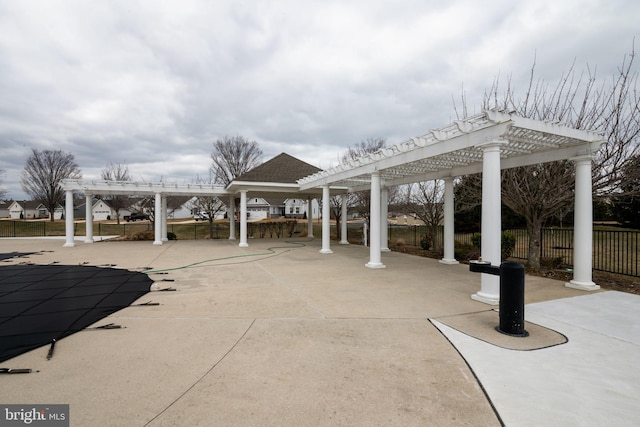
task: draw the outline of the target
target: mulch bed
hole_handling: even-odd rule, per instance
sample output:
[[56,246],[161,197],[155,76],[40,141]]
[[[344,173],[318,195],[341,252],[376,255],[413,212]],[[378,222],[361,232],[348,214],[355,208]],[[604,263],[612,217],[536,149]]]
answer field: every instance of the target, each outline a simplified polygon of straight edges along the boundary
[[[640,295],[640,278],[629,276],[618,275],[604,272],[593,271],[593,281],[603,289],[613,290],[623,292],[631,293]],[[389,248],[393,251],[405,253],[413,255],[438,259],[442,258],[442,253],[438,251],[424,250],[416,246],[402,245],[390,245]],[[537,271],[527,268],[527,274],[539,276],[562,281],[569,281],[573,278],[573,274],[564,270],[550,269],[544,269]],[[526,261],[522,260],[515,260],[522,263],[526,266]],[[469,261],[463,260],[458,260],[462,263],[466,263]]]

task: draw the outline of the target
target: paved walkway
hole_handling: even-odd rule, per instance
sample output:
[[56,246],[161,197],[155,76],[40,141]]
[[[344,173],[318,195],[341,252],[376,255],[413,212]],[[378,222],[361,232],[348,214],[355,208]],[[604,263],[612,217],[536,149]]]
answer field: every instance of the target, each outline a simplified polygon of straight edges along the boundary
[[[633,362],[639,360],[638,296],[613,292],[586,293],[564,287],[562,282],[527,276],[526,315],[530,338],[509,338],[492,329],[498,318],[493,308],[469,298],[479,287],[480,277],[463,265],[443,265],[434,260],[395,253],[382,254],[386,270],[367,270],[368,248],[333,244],[334,254],[321,256],[319,240],[249,240],[250,248],[240,248],[230,241],[177,241],[154,247],[150,242],[103,242],[62,249],[63,240],[0,239],[0,252],[39,252],[17,262],[106,265],[135,270],[151,267],[156,289],[174,287],[176,292],[151,292],[138,302],[154,301],[161,305],[128,307],[97,323],[119,323],[123,329],[83,331],[58,342],[53,359],[46,361],[47,348],[40,348],[5,362],[7,368],[33,368],[34,374],[1,376],[0,403],[70,403],[71,425],[94,426],[228,425],[293,426],[354,425],[415,426],[568,425],[637,425],[640,382]],[[513,350],[525,346],[537,350]]]

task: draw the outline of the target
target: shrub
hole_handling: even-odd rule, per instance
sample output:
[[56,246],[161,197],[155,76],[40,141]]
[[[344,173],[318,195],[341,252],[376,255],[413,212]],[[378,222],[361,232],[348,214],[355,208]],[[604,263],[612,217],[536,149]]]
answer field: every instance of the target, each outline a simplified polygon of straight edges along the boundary
[[474,233],[471,238],[472,245],[478,249],[481,249],[481,234],[479,233]]
[[558,257],[549,257],[541,258],[540,261],[541,266],[547,268],[552,269],[556,269],[565,268],[566,266],[564,262],[564,257],[560,256]]
[[168,240],[177,240],[177,238],[176,234],[172,232],[168,232],[167,235]]
[[135,233],[130,236],[130,239],[136,241],[149,240],[153,240],[155,239],[155,235],[153,231],[141,231]]
[[457,260],[464,261],[479,259],[480,255],[479,248],[473,245],[469,244],[465,244],[455,240],[454,249],[454,255]]
[[399,238],[398,240],[397,238],[396,245],[399,246],[405,246],[406,244],[405,240],[401,238]]
[[[509,258],[512,254],[516,244],[516,238],[514,234],[510,232],[506,231],[501,233],[501,255],[502,259]],[[476,249],[481,249],[481,233],[474,233],[471,238],[472,244]]]
[[424,250],[429,250],[431,247],[432,241],[431,236],[427,235],[426,235],[421,239],[420,244],[421,248]]
[[509,258],[512,254],[516,244],[516,238],[514,234],[506,231],[502,233],[501,240],[501,249],[502,259]]

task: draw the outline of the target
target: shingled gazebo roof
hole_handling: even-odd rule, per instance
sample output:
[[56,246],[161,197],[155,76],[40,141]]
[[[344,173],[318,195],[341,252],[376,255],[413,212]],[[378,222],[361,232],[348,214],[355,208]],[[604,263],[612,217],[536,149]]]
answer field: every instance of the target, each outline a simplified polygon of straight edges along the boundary
[[234,181],[247,182],[264,182],[279,183],[296,184],[297,180],[316,173],[322,171],[320,168],[316,167],[285,153],[282,153],[277,156],[234,179]]

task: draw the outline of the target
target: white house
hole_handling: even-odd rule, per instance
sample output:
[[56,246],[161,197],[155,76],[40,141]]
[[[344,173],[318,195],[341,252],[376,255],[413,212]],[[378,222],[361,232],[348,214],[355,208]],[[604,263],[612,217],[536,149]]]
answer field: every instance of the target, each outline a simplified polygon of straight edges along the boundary
[[10,217],[9,208],[12,202],[13,201],[1,200],[0,201],[0,218],[8,218]]
[[[13,201],[8,207],[10,219],[44,219],[49,218],[49,211],[44,205],[36,201]],[[63,215],[63,206],[58,205],[54,212],[54,219],[61,219]]]
[[[99,221],[110,220],[115,218],[115,212],[107,202],[103,200],[94,198],[92,201],[92,206],[91,210],[93,221]],[[86,203],[81,203],[83,204],[76,205],[74,211],[74,218],[86,218]]]
[[261,220],[267,218],[279,218],[284,216],[284,203],[282,199],[258,197],[252,197],[247,199],[247,204],[248,220],[253,221]]
[[[179,219],[185,219],[192,218],[196,216],[201,213],[204,213],[203,209],[199,209],[197,201],[197,197],[188,197],[179,207],[172,209],[168,209],[167,216],[168,214],[168,218]],[[225,219],[227,211],[227,207],[225,203],[220,199],[220,207],[218,211],[214,213],[214,219]]]
[[[308,203],[307,199],[301,198],[288,198],[284,200],[284,216],[288,218],[296,218],[300,219],[305,218],[309,218],[309,213],[307,210]],[[312,199],[312,218],[319,218],[319,204],[317,199]]]

